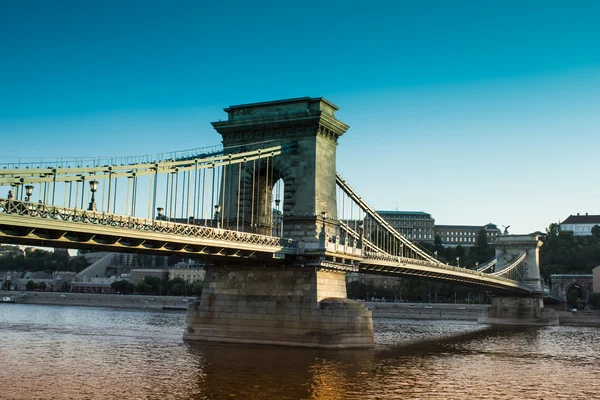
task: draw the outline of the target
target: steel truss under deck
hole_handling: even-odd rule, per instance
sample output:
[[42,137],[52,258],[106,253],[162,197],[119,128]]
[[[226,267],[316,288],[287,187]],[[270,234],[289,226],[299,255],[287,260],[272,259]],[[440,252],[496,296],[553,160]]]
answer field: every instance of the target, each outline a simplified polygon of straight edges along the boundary
[[134,252],[167,255],[174,254],[192,256],[224,256],[232,258],[247,258],[251,257],[271,259],[296,252],[294,242],[275,237],[202,226],[123,216],[99,212],[54,206],[41,206],[33,203],[4,199],[0,199],[0,242],[4,243],[71,248],[94,248],[100,250]]

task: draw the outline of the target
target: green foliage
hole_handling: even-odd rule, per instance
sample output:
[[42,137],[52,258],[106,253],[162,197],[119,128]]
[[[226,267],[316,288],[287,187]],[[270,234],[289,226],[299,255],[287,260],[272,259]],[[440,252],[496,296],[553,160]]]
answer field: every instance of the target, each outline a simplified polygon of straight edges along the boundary
[[554,237],[558,236],[560,231],[559,229],[559,225],[556,223],[551,223],[546,230],[546,233],[548,237]]
[[157,277],[147,276],[134,287],[136,293],[171,296],[188,296],[192,295],[197,296],[201,296],[203,283],[199,280],[192,283],[187,282],[181,278],[176,278],[172,280],[162,280]]
[[478,233],[477,240],[477,247],[483,249],[488,247],[487,234],[485,230],[485,229],[482,228]]
[[[593,269],[600,264],[600,241],[595,235],[583,236],[574,236],[572,232],[568,232],[549,233],[546,238],[543,245],[540,249],[540,268],[542,276],[547,279],[553,274],[591,274]],[[556,232],[552,224],[547,231],[550,232]]]
[[203,286],[203,282],[199,280],[196,280],[192,285],[192,293],[197,296],[200,296],[202,293]]
[[148,294],[153,293],[152,291],[152,287],[143,280],[142,280],[136,285],[135,286],[135,292],[142,294]]
[[68,271],[79,272],[86,268],[89,264],[83,256],[71,257],[64,253],[56,253],[44,250],[32,248],[26,248],[24,252],[20,251],[18,247],[14,246],[2,246],[3,253],[0,257],[0,270],[6,270],[22,272],[27,271],[37,272],[42,271],[49,273],[56,271]]
[[[377,285],[372,282],[365,283],[357,281],[353,281],[347,285],[347,293],[349,298],[364,300],[381,299],[390,301],[397,300],[404,300],[412,302],[418,302],[465,303],[470,296],[469,289],[451,284],[445,284],[426,280],[405,278],[399,278],[395,284],[386,286]],[[481,299],[485,302],[489,301],[488,297],[482,294]],[[475,298],[479,299],[480,295]]]
[[37,284],[34,281],[30,280],[26,283],[26,289],[29,290],[35,290],[33,289],[37,288]]
[[125,294],[132,293],[134,292],[135,288],[133,284],[129,282],[124,280],[119,280],[121,281],[116,281],[112,283],[111,284],[111,289],[116,292]]
[[591,230],[591,234],[598,239],[600,239],[600,227],[599,225],[595,225]]

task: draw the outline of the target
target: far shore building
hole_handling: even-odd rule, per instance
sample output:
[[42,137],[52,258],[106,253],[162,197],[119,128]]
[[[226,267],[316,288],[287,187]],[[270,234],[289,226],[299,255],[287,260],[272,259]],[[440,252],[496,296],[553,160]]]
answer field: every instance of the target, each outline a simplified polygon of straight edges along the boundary
[[182,279],[186,282],[193,283],[199,280],[203,282],[206,272],[204,268],[204,264],[199,263],[187,262],[176,263],[174,266],[168,268],[168,276],[169,280],[174,280],[172,279],[178,278]]
[[600,215],[589,215],[586,212],[585,215],[580,215],[578,212],[577,215],[571,215],[561,223],[559,225],[560,231],[566,232],[568,231],[572,232],[574,236],[587,236],[592,234],[591,230],[596,225],[600,226]]
[[[397,231],[409,239],[413,241],[430,243],[433,244],[434,240],[434,231],[435,221],[431,214],[421,211],[386,211],[380,210],[376,212],[387,221]],[[369,230],[368,218],[365,221],[365,234],[368,234]]]
[[168,276],[168,269],[130,269],[130,282],[135,285],[141,281],[147,276],[156,277],[162,280],[167,280]]
[[486,233],[488,243],[493,243],[497,236],[501,234],[501,232],[496,225],[491,222],[484,226],[474,225],[435,225],[435,234],[439,236],[444,246],[456,246],[460,245],[464,247],[469,247],[477,245],[477,239],[480,232],[483,228]]

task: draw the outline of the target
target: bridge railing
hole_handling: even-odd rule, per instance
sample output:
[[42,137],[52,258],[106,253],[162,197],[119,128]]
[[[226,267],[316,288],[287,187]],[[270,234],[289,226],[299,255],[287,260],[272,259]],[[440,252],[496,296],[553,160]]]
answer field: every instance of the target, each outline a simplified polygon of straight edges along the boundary
[[435,262],[405,257],[399,257],[384,253],[365,251],[363,252],[365,259],[391,262],[396,263],[400,266],[402,264],[408,264],[445,269],[445,270],[464,273],[484,278],[513,283],[517,281],[500,276],[495,276],[478,271],[465,268],[462,268],[446,264],[439,262]]
[[295,248],[296,244],[293,240],[277,237],[205,226],[134,217],[59,206],[53,206],[9,199],[0,198],[0,213],[13,214],[26,217],[50,219],[130,229],[141,231],[147,231],[226,241],[257,245],[286,248]]

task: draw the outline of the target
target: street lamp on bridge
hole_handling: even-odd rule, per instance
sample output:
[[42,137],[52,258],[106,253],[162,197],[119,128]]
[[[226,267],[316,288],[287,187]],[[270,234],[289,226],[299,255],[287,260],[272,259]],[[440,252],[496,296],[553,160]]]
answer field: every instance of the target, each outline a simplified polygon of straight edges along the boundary
[[88,210],[91,211],[96,211],[95,194],[96,190],[97,192],[98,184],[99,183],[97,180],[93,180],[89,182],[92,195],[91,196],[91,200],[89,204]]
[[460,268],[460,257],[456,257],[457,267]]
[[323,225],[322,232],[323,238],[325,242],[327,241],[326,228],[326,223],[327,213],[326,211],[322,211],[320,214],[320,215],[323,220]]
[[218,228],[222,227],[221,226],[219,218],[221,210],[221,205],[218,204],[214,206],[215,210],[215,214],[216,226]]
[[25,188],[26,192],[26,196],[25,201],[29,202],[30,200],[31,202],[31,197],[33,193],[34,187],[33,185],[26,185]]

